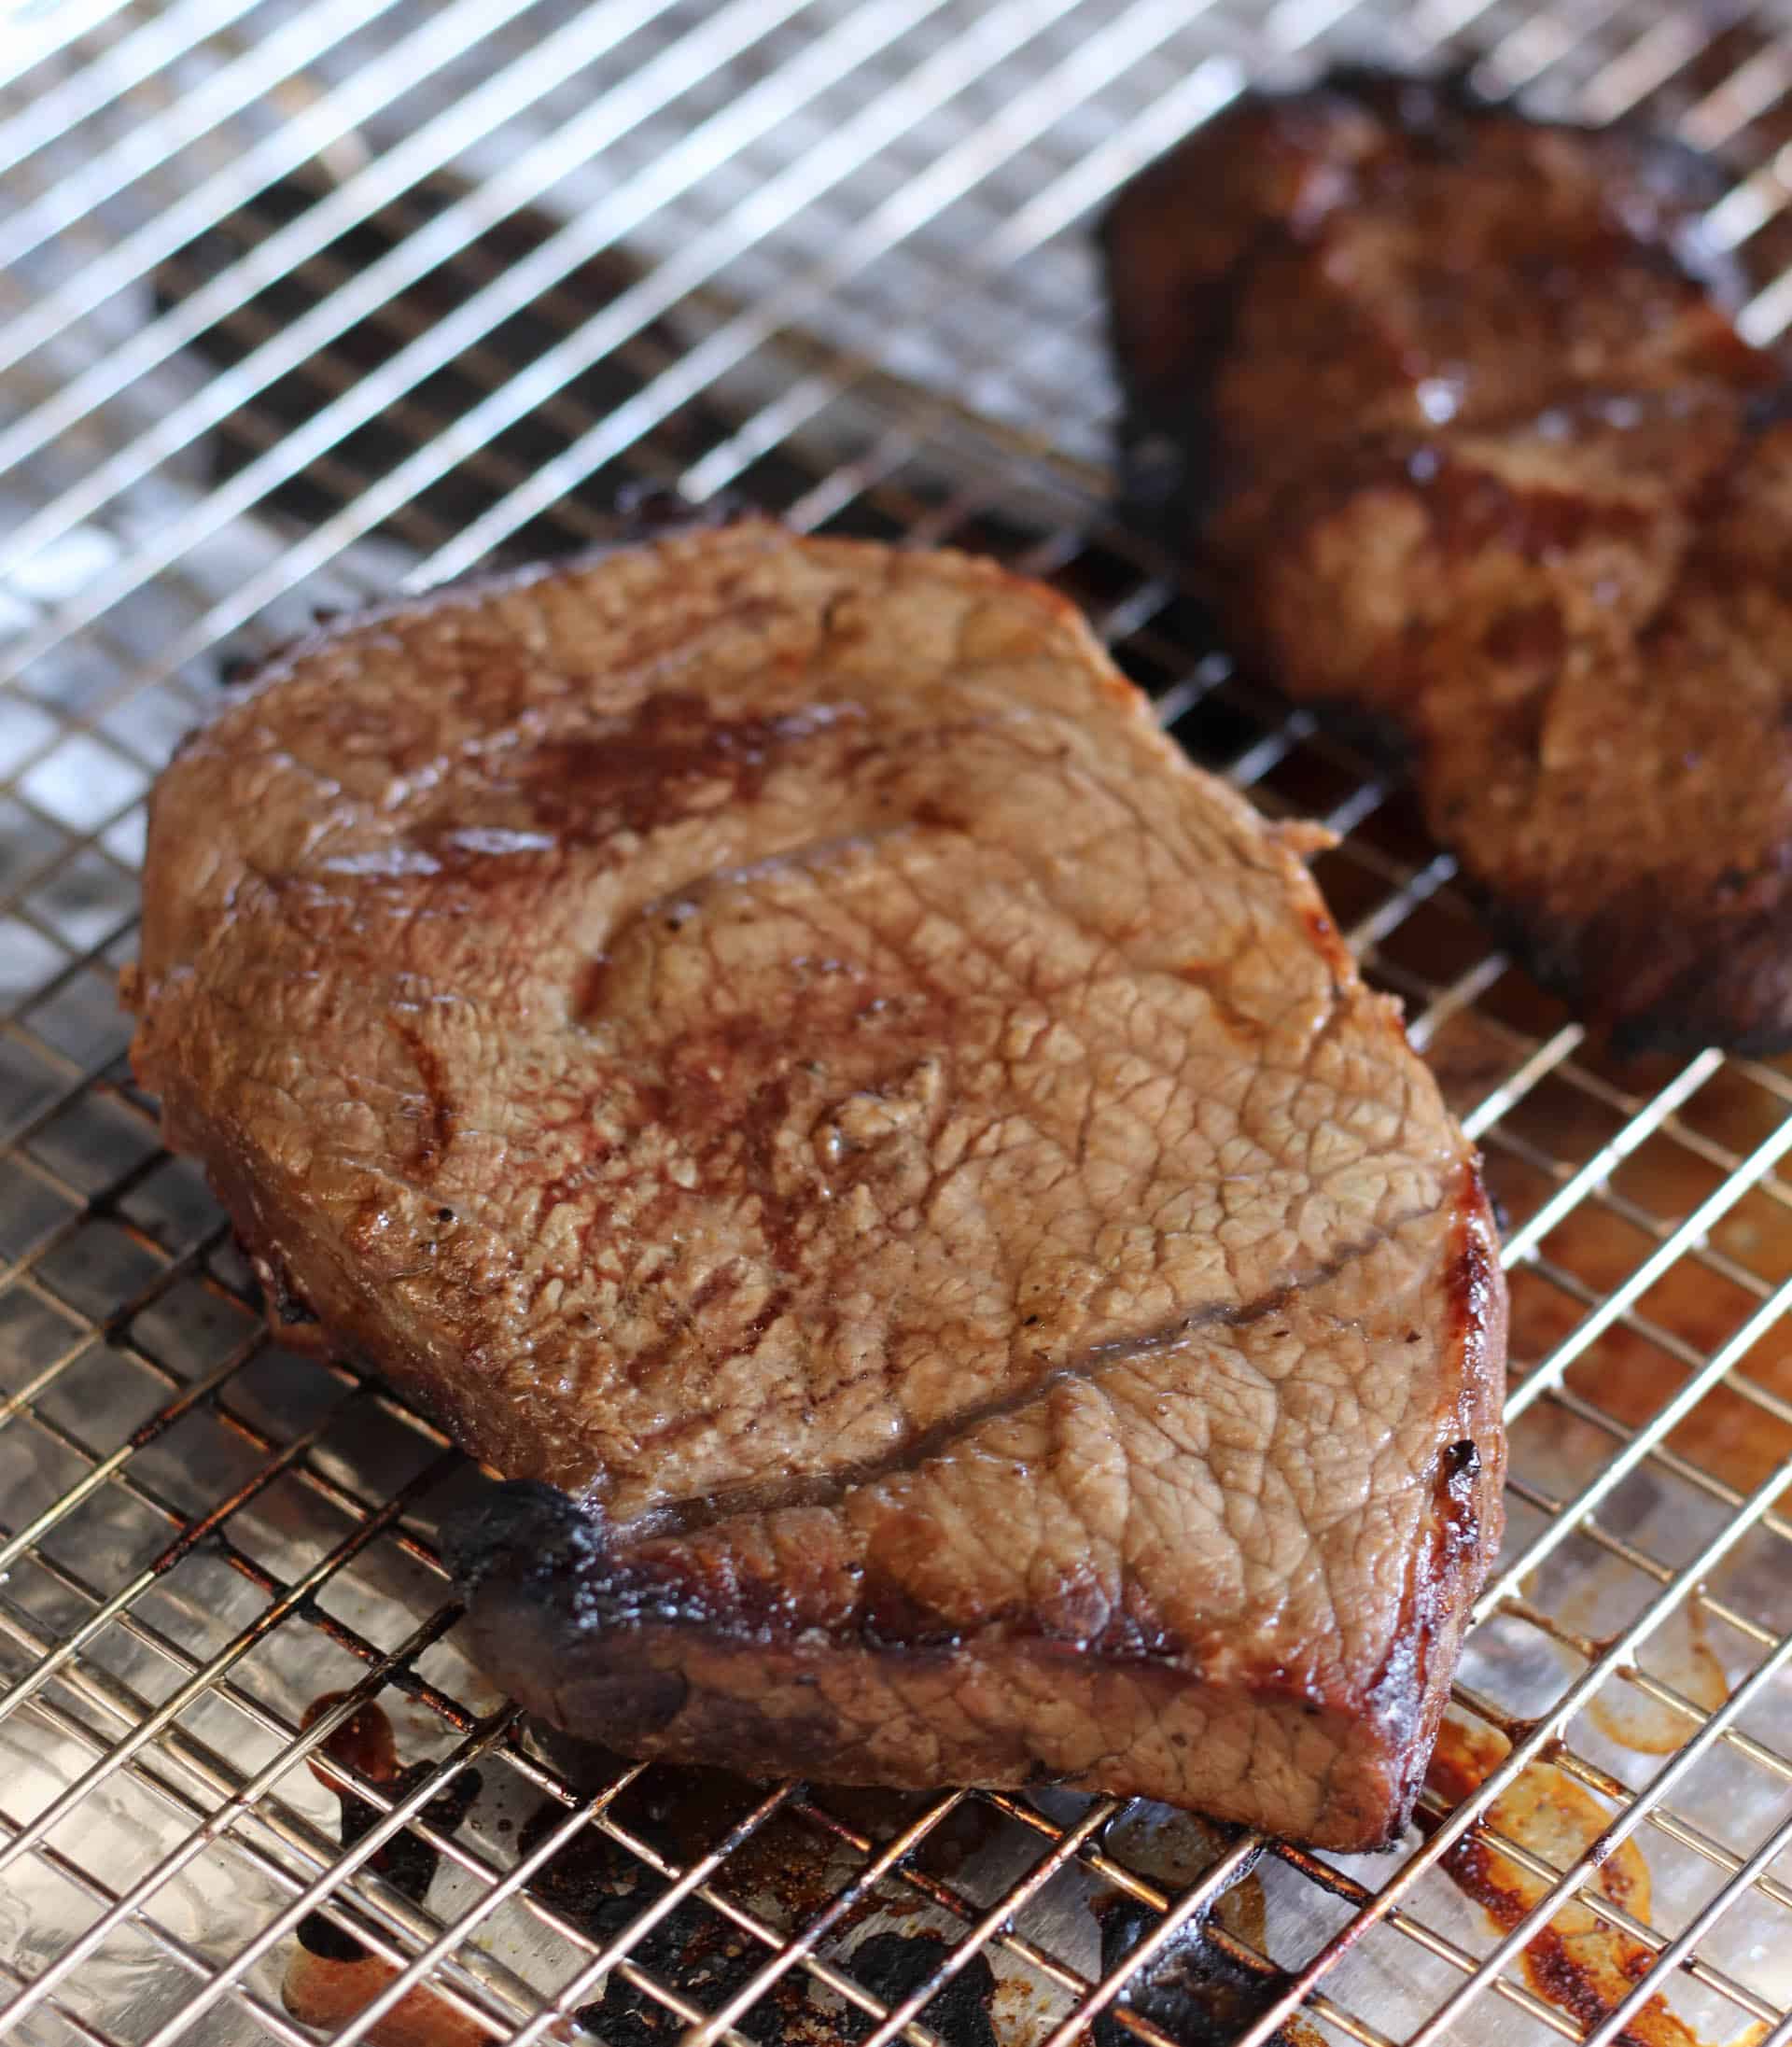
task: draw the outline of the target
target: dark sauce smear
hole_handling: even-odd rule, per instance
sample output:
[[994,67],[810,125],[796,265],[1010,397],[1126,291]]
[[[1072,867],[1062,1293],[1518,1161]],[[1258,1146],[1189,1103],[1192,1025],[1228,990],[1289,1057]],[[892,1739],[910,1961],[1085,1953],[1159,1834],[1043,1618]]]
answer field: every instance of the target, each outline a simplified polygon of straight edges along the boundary
[[[300,1923],[282,1983],[282,2000],[288,2013],[302,2024],[331,2033],[357,2016],[393,1980],[398,1969],[325,1914],[314,1911]],[[400,1766],[391,1725],[380,1707],[365,1703],[325,1743],[323,1752],[397,1800],[408,1795],[433,1766],[426,1762]],[[427,1987],[410,1990],[377,2022],[370,2036],[378,2047],[483,2047],[492,2030]],[[397,1834],[371,1856],[370,1864],[413,1901],[422,1904],[437,1867],[438,1854],[407,1830]],[[313,1759],[313,1774],[337,1796],[341,1809],[341,1838],[345,1848],[358,1843],[380,1817],[379,1808],[326,1774]],[[446,1832],[459,1827],[479,1789],[478,1774],[465,1771],[424,1808],[424,1818]],[[304,1717],[307,1727],[343,1696],[329,1693],[315,1701]]]
[[[362,1706],[323,1744],[324,1754],[385,1789],[395,1802],[410,1795],[436,1766],[427,1761],[399,1765],[391,1724],[378,1705],[370,1703]],[[422,1904],[436,1872],[439,1854],[408,1828],[396,1833],[373,1854],[369,1864],[412,1901]],[[478,1771],[461,1771],[441,1792],[425,1805],[420,1816],[433,1830],[452,1834],[461,1824],[482,1788]],[[362,1943],[333,1921],[315,1912],[299,1923],[298,1939],[310,1953],[337,1961],[358,1961],[368,1954]],[[381,1809],[314,1766],[314,1774],[339,1797],[342,1840],[344,1850],[353,1848],[383,1816]],[[312,1703],[304,1718],[307,1727],[340,1700],[342,1694],[326,1694]]]

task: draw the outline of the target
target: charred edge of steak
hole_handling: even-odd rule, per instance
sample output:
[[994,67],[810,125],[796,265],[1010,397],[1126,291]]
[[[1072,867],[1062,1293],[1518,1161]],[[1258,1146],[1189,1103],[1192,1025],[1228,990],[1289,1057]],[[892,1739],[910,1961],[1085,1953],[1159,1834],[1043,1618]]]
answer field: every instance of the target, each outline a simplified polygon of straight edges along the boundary
[[[661,1554],[651,1566],[630,1557],[599,1511],[540,1481],[507,1481],[458,1515],[443,1529],[444,1559],[470,1599],[487,1591],[494,1574],[502,1574],[517,1600],[536,1607],[553,1633],[566,1637],[660,1623],[746,1641],[768,1639],[801,1622],[801,1591],[731,1576],[723,1582],[706,1582],[696,1563]],[[865,1573],[852,1619],[842,1631],[851,1647],[903,1654],[947,1652],[963,1646],[963,1631],[896,1586]],[[1111,1618],[1099,1634],[1079,1646],[1093,1654],[1130,1664],[1188,1665],[1189,1649],[1143,1618],[1124,1613]],[[686,1518],[662,1509],[631,1525],[627,1538],[656,1537],[711,1526],[716,1517],[705,1512]],[[1029,1632],[1024,1614],[1009,1620],[1016,1636]]]
[[[884,1665],[898,1695],[907,1675],[945,1669],[956,1651],[1062,1661],[1065,1672],[1123,1668],[1169,1707],[1180,1693],[1202,1684],[1197,1660],[1155,1643],[1107,1640],[1081,1647],[1017,1629],[995,1645],[965,1645],[927,1626],[927,1617],[886,1610],[840,1630],[805,1630],[798,1605],[769,1588],[702,1584],[696,1567],[661,1561],[650,1567],[619,1552],[599,1514],[545,1483],[517,1481],[493,1485],[444,1524],[440,1540],[481,1666],[525,1704],[573,1756],[612,1763],[616,1755],[687,1762],[721,1760],[750,1776],[790,1775],[840,1782],[1039,1784],[1064,1780],[1028,1751],[1024,1728],[984,1727],[975,1753],[953,1749],[907,1776],[866,1770],[857,1754],[863,1736],[842,1714],[833,1682],[878,1692],[875,1679],[849,1675],[854,1660]],[[1437,1508],[1429,1540],[1409,1572],[1407,1620],[1375,1686],[1351,1706],[1304,1697],[1296,1674],[1265,1668],[1251,1686],[1252,1710],[1326,1718],[1341,1746],[1360,1728],[1360,1751],[1347,1760],[1357,1791],[1328,1806],[1309,1837],[1318,1844],[1367,1852],[1392,1844],[1404,1832],[1423,1776],[1469,1608],[1499,1539],[1499,1459],[1465,1437],[1441,1450],[1432,1478]],[[1472,1288],[1462,1303],[1465,1318],[1482,1312]],[[1102,1788],[1099,1773],[1067,1780]],[[1362,1803],[1361,1780],[1382,1786]]]

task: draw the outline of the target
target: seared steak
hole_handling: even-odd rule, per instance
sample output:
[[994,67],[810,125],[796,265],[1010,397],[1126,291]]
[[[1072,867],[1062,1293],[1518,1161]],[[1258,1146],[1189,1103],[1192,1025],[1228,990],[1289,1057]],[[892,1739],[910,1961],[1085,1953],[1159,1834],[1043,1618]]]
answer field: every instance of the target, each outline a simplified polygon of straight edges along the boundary
[[1684,150],[1627,133],[1541,125],[1445,89],[1353,76],[1300,96],[1245,100],[1132,181],[1102,226],[1113,335],[1127,401],[1126,458],[1131,499],[1186,558],[1238,651],[1294,697],[1367,715],[1409,753],[1429,820],[1527,965],[1630,1050],[1720,1043],[1760,1050],[1792,1045],[1792,431],[1781,363],[1741,343],[1724,308],[1729,281],[1699,257],[1692,222],[1716,180]]
[[798,540],[749,524],[401,604],[324,632],[285,657],[176,758],[152,803],[134,1057],[174,1144],[201,1157],[276,1297],[306,1304],[325,1342],[374,1364],[516,1486],[454,1545],[487,1667],[557,1724],[629,1751],[887,1785],[1053,1780],[1158,1796],[1337,1847],[1381,1841],[1407,1814],[1499,1521],[1504,1293],[1475,1162],[1388,1003],[1361,983],[1286,833],[1183,762],[1062,599],[972,559]]

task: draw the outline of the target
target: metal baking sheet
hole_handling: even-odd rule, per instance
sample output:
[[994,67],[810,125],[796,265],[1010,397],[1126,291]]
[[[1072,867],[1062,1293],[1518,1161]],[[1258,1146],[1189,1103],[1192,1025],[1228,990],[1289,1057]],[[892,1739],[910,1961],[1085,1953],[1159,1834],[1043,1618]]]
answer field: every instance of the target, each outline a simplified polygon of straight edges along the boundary
[[[1102,511],[1112,407],[1087,219],[1123,176],[1254,79],[1293,79],[1337,55],[1473,64],[1479,84],[1590,119],[1637,114],[1733,163],[1735,183],[1707,225],[1752,279],[1744,328],[1773,342],[1792,314],[1792,22],[1776,10],[1640,4],[1183,0],[593,0],[61,2],[16,9],[0,32],[0,2033],[35,2042],[543,2039],[1044,2042],[1250,2039],[1519,2043],[1615,2035],[1680,2047],[1788,2037],[1792,1984],[1792,1353],[1780,1319],[1792,1266],[1792,1065],[1717,1056],[1620,1069],[1490,946],[1397,784],[1230,674],[1155,560]],[[1478,1617],[1424,1823],[1387,1857],[1321,1858],[1225,1837],[1157,1809],[1051,1796],[893,1798],[567,1759],[547,1749],[459,1653],[432,1535],[468,1471],[439,1436],[373,1382],[281,1353],[200,1177],[160,1153],[111,989],[132,946],[145,790],[234,669],[327,609],[456,575],[489,555],[589,542],[626,488],[756,497],[805,526],[989,549],[1073,594],[1192,752],[1274,810],[1325,816],[1343,835],[1318,873],[1370,976],[1399,994],[1505,1204],[1515,1306],[1510,1537]]]

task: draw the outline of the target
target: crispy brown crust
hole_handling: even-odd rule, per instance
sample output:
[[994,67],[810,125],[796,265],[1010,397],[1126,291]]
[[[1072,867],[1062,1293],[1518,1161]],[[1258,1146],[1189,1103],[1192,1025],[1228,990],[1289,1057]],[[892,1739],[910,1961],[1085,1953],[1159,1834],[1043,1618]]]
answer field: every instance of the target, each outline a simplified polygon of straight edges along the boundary
[[1737,280],[1699,246],[1696,216],[1715,194],[1712,172],[1682,148],[1626,131],[1554,127],[1477,102],[1462,91],[1352,74],[1291,98],[1250,98],[1141,174],[1102,224],[1115,350],[1128,401],[1124,450],[1133,507],[1183,552],[1235,648],[1289,695],[1397,734],[1435,836],[1453,850],[1502,940],[1626,1052],[1722,1044],[1758,1052],[1792,1045],[1792,447],[1784,365],[1741,342],[1728,317]]
[[173,1143],[201,1158],[282,1311],[337,1353],[371,1363],[522,1491],[453,1542],[492,1672],[568,1731],[639,1752],[885,1784],[1057,1780],[1181,1800],[1295,1837],[1361,1847],[1403,1823],[1471,1599],[1498,1539],[1504,1297],[1474,1160],[1386,1002],[1363,986],[1286,834],[1182,762],[1063,600],[981,563],[795,539],[750,525],[385,608],[294,647],[170,768],[153,799],[134,1059]]
[[[1440,1453],[1430,1478],[1435,1507],[1407,1575],[1405,1622],[1365,1696],[1313,1683],[1278,1662],[1226,1669],[1222,1682],[1203,1676],[1204,1651],[1223,1661],[1224,1646],[1182,1643],[1148,1610],[1113,1622],[1092,1638],[1055,1635],[1023,1614],[968,1637],[949,1632],[807,1534],[803,1572],[753,1580],[721,1528],[709,1543],[631,1541],[551,1487],[506,1484],[463,1510],[443,1533],[448,1562],[466,1597],[476,1656],[524,1703],[556,1727],[632,1755],[695,1764],[725,1760],[747,1774],[921,1788],[959,1782],[1011,1788],[1043,1783],[1123,1795],[1164,1796],[1164,1773],[1119,1732],[1150,1726],[1152,1745],[1176,1753],[1181,1802],[1239,1822],[1343,1852],[1388,1845],[1407,1826],[1445,1705],[1470,1608],[1499,1548],[1505,1448],[1497,1412],[1506,1301],[1493,1227],[1477,1175],[1464,1192],[1449,1290],[1457,1334],[1468,1359],[1457,1439]],[[1254,1748],[1326,1757],[1309,1808],[1292,1817],[1285,1798],[1267,1795],[1249,1761]],[[1057,1718],[1117,1731],[1113,1749],[1072,1768],[1049,1722]],[[1051,1714],[983,1716],[967,1701],[1018,1686]]]

